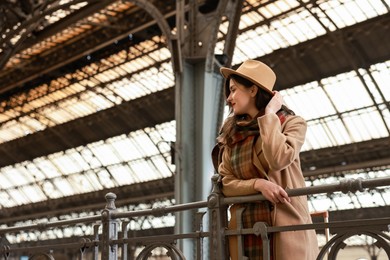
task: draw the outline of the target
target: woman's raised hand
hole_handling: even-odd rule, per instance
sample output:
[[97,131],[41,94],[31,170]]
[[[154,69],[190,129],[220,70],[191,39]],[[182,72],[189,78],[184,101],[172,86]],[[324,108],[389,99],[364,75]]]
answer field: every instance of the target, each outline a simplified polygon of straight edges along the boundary
[[273,96],[267,105],[265,109],[265,114],[273,113],[277,113],[281,108],[283,104],[283,98],[281,94],[277,91],[273,91],[274,95]]

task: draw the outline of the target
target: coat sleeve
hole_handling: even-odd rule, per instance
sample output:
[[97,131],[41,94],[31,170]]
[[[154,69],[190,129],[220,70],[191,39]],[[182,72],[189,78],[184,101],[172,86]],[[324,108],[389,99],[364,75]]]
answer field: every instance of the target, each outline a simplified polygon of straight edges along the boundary
[[230,149],[224,149],[222,156],[222,161],[219,166],[218,171],[222,178],[222,191],[224,195],[228,197],[231,196],[242,196],[256,194],[259,192],[254,189],[254,185],[256,178],[247,180],[239,179],[234,175],[233,170],[230,165]]
[[279,171],[285,169],[299,157],[300,150],[304,143],[307,127],[307,125],[304,119],[298,116],[288,116],[283,126],[283,132],[279,117],[275,114],[268,114],[258,118],[258,122],[262,141],[262,149],[265,158],[269,165],[271,171]]

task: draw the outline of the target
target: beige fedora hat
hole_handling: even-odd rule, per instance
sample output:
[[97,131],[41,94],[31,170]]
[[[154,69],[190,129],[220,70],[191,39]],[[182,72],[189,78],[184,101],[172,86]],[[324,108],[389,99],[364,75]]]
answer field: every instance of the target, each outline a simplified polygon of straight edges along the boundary
[[276,80],[276,76],[272,69],[268,66],[260,61],[254,60],[247,60],[242,63],[236,70],[224,67],[221,68],[220,71],[224,78],[227,79],[232,75],[237,75],[242,77],[250,81],[267,92],[271,94]]

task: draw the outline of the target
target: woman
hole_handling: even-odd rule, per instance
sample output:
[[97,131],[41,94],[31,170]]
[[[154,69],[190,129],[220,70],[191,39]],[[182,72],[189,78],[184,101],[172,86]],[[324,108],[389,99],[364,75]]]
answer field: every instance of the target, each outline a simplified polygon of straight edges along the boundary
[[[226,80],[225,91],[227,102],[231,109],[231,113],[223,124],[218,141],[223,147],[223,152],[218,170],[222,178],[222,190],[225,196],[241,196],[261,193],[267,200],[254,203],[245,203],[235,204],[230,207],[231,218],[229,222],[229,229],[235,229],[237,220],[236,213],[238,208],[245,208],[242,217],[243,228],[251,228],[255,222],[265,222],[271,226],[279,226],[311,223],[306,196],[289,197],[285,190],[304,187],[305,183],[300,166],[299,152],[304,142],[307,125],[305,121],[283,105],[283,99],[279,92],[272,91],[276,78],[274,72],[264,63],[253,60],[247,60],[236,70],[221,67],[221,72]],[[316,235],[314,230],[275,233],[271,240],[271,260],[286,260],[290,259],[309,260],[315,259],[318,253],[318,247]],[[261,238],[254,235],[244,235],[244,255],[252,260],[262,259],[262,245]],[[231,259],[238,259],[238,250],[237,237],[229,236],[229,246]]]

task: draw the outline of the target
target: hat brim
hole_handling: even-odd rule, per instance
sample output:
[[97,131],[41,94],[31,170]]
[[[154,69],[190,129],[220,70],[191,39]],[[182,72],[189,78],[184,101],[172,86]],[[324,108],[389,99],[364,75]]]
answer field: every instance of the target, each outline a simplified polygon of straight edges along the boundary
[[227,79],[232,75],[237,75],[250,81],[263,90],[272,95],[274,94],[274,93],[255,80],[250,77],[246,76],[246,75],[236,71],[236,70],[231,69],[229,68],[223,67],[219,69],[224,78]]

